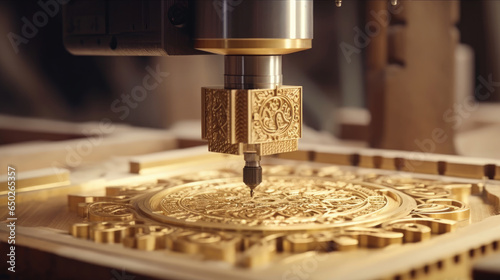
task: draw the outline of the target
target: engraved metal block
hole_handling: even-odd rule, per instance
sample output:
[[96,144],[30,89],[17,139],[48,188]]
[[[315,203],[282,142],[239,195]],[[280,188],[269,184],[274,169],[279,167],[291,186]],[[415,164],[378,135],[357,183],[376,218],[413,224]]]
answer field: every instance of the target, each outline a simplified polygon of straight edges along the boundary
[[218,89],[202,88],[202,95],[202,133],[202,137],[209,142],[209,151],[231,154],[242,154],[251,144],[260,156],[294,151],[298,150],[298,141],[301,137],[302,131],[302,86],[285,86],[274,89],[240,90],[230,89]]

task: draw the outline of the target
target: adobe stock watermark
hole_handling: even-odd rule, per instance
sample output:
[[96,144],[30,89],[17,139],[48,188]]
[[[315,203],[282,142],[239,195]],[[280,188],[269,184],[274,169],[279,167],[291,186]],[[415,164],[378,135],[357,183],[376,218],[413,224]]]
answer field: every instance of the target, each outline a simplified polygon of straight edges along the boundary
[[244,0],[213,0],[212,4],[218,16],[221,21],[225,18],[226,18],[229,13],[233,12],[235,8],[241,4]]
[[7,36],[16,54],[20,53],[19,52],[19,46],[22,44],[28,44],[30,39],[32,39],[38,34],[39,30],[44,27],[49,23],[49,19],[54,17],[62,10],[61,6],[67,4],[71,0],[39,0],[37,3],[40,8],[41,9],[34,13],[31,20],[26,17],[22,17],[21,20],[23,24],[21,28],[21,34],[17,34],[12,32],[8,32]]
[[148,66],[144,69],[149,73],[145,75],[142,81],[142,85],[135,86],[131,91],[130,94],[122,94],[121,99],[117,99],[111,103],[111,111],[114,113],[120,113],[119,119],[124,120],[129,116],[131,109],[137,108],[139,103],[145,100],[149,95],[151,91],[155,90],[164,79],[168,77],[171,74],[167,72],[161,72],[158,64],[155,70]]
[[8,191],[6,199],[7,199],[7,209],[8,216],[6,219],[6,225],[8,229],[8,238],[7,243],[11,246],[7,246],[7,262],[9,265],[7,270],[15,274],[16,260],[16,224],[17,220],[16,211],[16,193],[17,171],[14,166],[9,165],[7,168],[7,173]]
[[377,12],[373,11],[374,10],[370,11],[370,15],[374,18],[374,20],[368,21],[365,25],[363,30],[357,26],[353,28],[355,34],[353,38],[353,44],[348,43],[344,41],[340,43],[339,47],[348,63],[352,62],[351,56],[355,54],[358,55],[360,54],[362,49],[366,48],[371,42],[372,38],[377,36],[381,32],[382,27],[386,28],[390,23],[392,16],[400,13],[403,9],[403,5],[395,5],[397,6],[390,5],[387,10],[381,10]]
[[[81,165],[84,159],[91,155],[95,147],[100,146],[103,142],[104,136],[113,132],[116,128],[115,124],[108,118],[102,118],[96,128],[88,129],[84,129],[81,133],[87,137],[77,142],[76,145],[68,145],[65,147],[66,153],[65,162],[63,163],[56,161],[53,162],[52,167],[55,169],[63,167],[69,167],[74,168]],[[119,114],[119,120],[125,120],[130,114],[131,110],[138,108],[140,103],[147,99],[151,92],[157,88],[171,73],[166,72],[162,72],[158,64],[155,70],[148,65],[144,70],[148,73],[142,78],[142,84],[133,87],[130,93],[122,94],[119,99],[114,100],[111,104],[110,109],[114,114]]]
[[[479,82],[474,91],[474,95],[469,96],[455,103],[443,113],[443,119],[445,123],[452,124],[452,128],[456,130],[468,119],[470,118],[473,112],[477,110],[479,105],[477,101],[486,101],[500,86],[500,82],[493,81],[491,73],[486,80],[483,76],[478,76],[477,79]],[[413,172],[416,166],[421,165],[423,160],[430,154],[434,152],[439,144],[443,144],[449,137],[443,128],[434,128],[428,138],[422,139],[415,139],[414,143],[417,146],[418,150],[410,153],[408,160],[405,165],[408,171]]]

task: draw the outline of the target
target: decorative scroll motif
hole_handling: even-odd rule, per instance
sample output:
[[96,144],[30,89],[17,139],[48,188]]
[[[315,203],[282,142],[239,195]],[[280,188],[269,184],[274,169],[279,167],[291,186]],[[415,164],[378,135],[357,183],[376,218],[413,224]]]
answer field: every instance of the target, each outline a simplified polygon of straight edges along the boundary
[[428,199],[425,203],[418,205],[416,209],[412,210],[414,214],[419,214],[427,216],[433,218],[437,218],[455,220],[464,220],[469,218],[470,214],[470,210],[465,203],[457,200],[447,199]]
[[219,91],[213,94],[211,104],[213,106],[211,120],[211,125],[210,130],[208,130],[212,132],[211,139],[226,139],[229,133],[230,117],[229,105],[227,92],[223,91]]
[[264,170],[266,181],[256,189],[256,195],[252,200],[240,180],[240,171],[235,169],[211,170],[168,178],[158,182],[133,186],[107,187],[107,196],[99,197],[68,196],[69,210],[78,213],[85,221],[73,225],[70,232],[73,236],[101,243],[121,243],[126,247],[149,251],[154,250],[168,250],[201,256],[206,259],[219,260],[243,267],[254,267],[272,262],[275,254],[293,254],[314,251],[319,253],[354,250],[358,248],[381,248],[396,244],[420,242],[454,230],[469,219],[469,209],[465,202],[457,199],[469,195],[472,185],[371,174],[359,174],[334,167],[314,168],[307,166],[266,166]]
[[279,135],[286,131],[291,124],[294,118],[294,113],[292,109],[291,101],[286,97],[275,96],[267,99],[263,104],[260,110],[259,114],[262,127],[265,132],[269,134],[274,134]]
[[88,208],[88,217],[90,221],[130,221],[134,219],[134,209],[131,205],[123,203],[109,202],[98,202],[91,204]]
[[252,92],[252,113],[253,117],[252,126],[252,138],[249,142],[256,143],[264,143],[268,142],[289,140],[301,138],[301,121],[302,115],[301,106],[302,102],[301,97],[301,88],[281,88],[277,90],[264,90]]
[[205,118],[202,134],[203,138],[209,140],[209,151],[231,154],[240,154],[240,148],[238,144],[231,143],[232,128],[232,120],[234,117],[232,114],[232,106],[230,98],[231,92],[230,90],[203,89],[203,115]]

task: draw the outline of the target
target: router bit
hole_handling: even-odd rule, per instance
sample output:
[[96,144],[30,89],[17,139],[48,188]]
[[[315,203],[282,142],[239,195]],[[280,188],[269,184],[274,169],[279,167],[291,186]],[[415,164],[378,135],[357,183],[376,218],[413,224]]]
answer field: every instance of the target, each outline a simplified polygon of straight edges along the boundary
[[262,181],[262,168],[260,164],[260,160],[262,159],[258,156],[256,152],[248,152],[244,154],[245,165],[243,169],[243,181],[250,189],[250,194],[253,198],[254,190]]

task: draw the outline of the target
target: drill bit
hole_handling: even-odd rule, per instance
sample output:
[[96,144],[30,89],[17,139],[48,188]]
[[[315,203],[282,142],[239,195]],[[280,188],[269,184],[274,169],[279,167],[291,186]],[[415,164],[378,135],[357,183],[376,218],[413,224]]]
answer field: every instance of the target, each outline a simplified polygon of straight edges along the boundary
[[262,181],[262,168],[260,164],[260,156],[257,155],[256,152],[248,152],[244,153],[245,165],[243,169],[243,181],[250,189],[250,194],[253,198],[254,190]]

